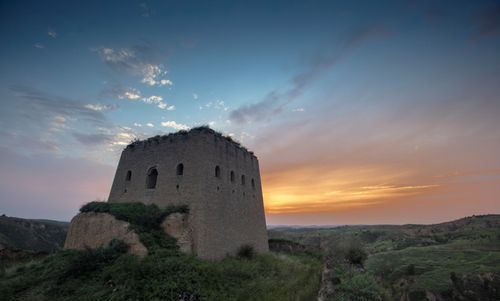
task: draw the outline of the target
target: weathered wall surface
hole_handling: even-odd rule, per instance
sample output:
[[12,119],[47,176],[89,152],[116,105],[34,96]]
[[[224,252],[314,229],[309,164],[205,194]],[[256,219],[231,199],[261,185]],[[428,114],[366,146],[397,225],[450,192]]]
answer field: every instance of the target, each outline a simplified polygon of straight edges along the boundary
[[105,247],[114,239],[121,240],[129,246],[129,253],[142,257],[148,254],[147,248],[141,243],[138,235],[133,231],[129,229],[129,223],[118,220],[110,214],[104,213],[96,213],[91,212],[87,213],[80,213],[73,218],[69,227],[64,246],[65,249],[79,249]]
[[193,250],[192,235],[192,230],[189,221],[189,214],[179,213],[175,213],[168,215],[162,223],[161,226],[165,233],[177,240],[177,244],[182,252],[189,254],[191,254]]
[[[124,150],[119,163],[109,198],[109,202],[134,202],[153,203],[163,207],[170,205],[185,204],[190,207],[190,222],[194,254],[207,259],[220,259],[229,254],[235,254],[242,245],[252,245],[257,252],[268,252],[267,235],[263,205],[262,191],[259,168],[257,157],[243,148],[212,131],[192,131],[183,135],[171,135],[146,140]],[[156,168],[158,172],[157,183],[154,189],[145,188],[148,171],[152,168]],[[176,173],[178,164],[183,164],[184,168],[182,176]],[[128,171],[132,172],[130,180],[126,180]],[[217,177],[215,170],[218,165],[220,172]]]

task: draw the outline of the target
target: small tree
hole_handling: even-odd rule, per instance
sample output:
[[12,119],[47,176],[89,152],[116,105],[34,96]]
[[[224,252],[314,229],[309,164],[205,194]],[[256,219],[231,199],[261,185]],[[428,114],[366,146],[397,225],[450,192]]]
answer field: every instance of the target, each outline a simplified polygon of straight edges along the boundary
[[237,253],[237,256],[241,258],[250,259],[254,258],[256,254],[254,249],[253,246],[249,245],[244,245],[240,247]]
[[354,264],[363,265],[363,264],[367,257],[367,253],[366,252],[361,246],[351,246],[347,251],[345,258],[352,264]]

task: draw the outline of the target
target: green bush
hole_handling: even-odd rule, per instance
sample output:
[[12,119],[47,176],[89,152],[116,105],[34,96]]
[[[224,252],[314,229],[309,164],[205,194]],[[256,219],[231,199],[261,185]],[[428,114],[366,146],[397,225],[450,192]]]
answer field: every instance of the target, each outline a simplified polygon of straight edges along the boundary
[[254,249],[253,246],[249,245],[244,245],[240,247],[237,253],[237,256],[241,258],[250,259],[254,258],[256,254]]
[[363,265],[363,264],[367,257],[367,254],[365,250],[360,246],[352,246],[348,248],[345,258],[349,261],[348,262],[352,264]]
[[358,274],[354,276],[348,281],[344,281],[339,284],[334,294],[327,301],[380,301],[387,300],[388,296],[387,292],[378,284],[372,276],[366,273]]
[[130,223],[136,226],[152,229],[159,227],[164,218],[170,214],[175,212],[188,213],[188,206],[170,206],[162,210],[157,205],[153,204],[147,205],[139,202],[131,203],[120,203],[98,202],[90,202],[80,208],[80,212],[89,212],[108,213],[112,215],[116,218]]
[[416,275],[415,274],[415,265],[413,264],[409,264],[407,267],[406,274],[410,276]]
[[318,290],[321,265],[318,260],[280,255],[258,255],[252,260],[243,260],[236,258],[228,258],[216,262],[206,261],[190,256],[164,249],[149,255],[142,259],[129,254],[122,254],[123,250],[116,246],[99,250],[68,250],[59,252],[29,266],[22,270],[15,271],[8,276],[0,278],[0,300],[10,301],[37,300],[65,301],[76,300],[176,300],[220,300],[229,301],[244,300],[282,301],[295,300],[300,301],[313,300]]
[[58,280],[63,281],[68,278],[75,277],[81,277],[89,274],[113,262],[117,258],[128,251],[128,245],[121,241],[117,240],[112,240],[108,247],[92,249],[88,248],[80,252],[76,252],[75,255],[68,259],[68,264],[65,268],[64,272],[60,273],[61,278]]

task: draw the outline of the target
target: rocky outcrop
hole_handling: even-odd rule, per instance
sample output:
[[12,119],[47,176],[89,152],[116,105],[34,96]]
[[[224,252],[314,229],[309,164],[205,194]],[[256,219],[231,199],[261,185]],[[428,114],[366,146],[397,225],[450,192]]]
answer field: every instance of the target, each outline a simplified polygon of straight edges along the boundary
[[147,248],[142,244],[137,233],[129,229],[130,224],[124,221],[117,220],[114,216],[106,213],[100,213],[89,212],[78,214],[73,218],[69,227],[64,246],[65,249],[79,249],[105,247],[114,239],[120,240],[129,246],[129,253],[142,257],[146,256],[148,252]]
[[189,221],[189,215],[185,213],[173,213],[168,215],[162,223],[161,226],[165,233],[177,240],[177,244],[180,250],[185,253],[190,254],[192,253],[192,233]]

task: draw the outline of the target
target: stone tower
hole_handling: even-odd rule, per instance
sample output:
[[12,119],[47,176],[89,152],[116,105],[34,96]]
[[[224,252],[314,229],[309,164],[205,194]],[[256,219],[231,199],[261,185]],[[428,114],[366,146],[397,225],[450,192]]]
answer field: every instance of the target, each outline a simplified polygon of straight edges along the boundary
[[230,139],[206,127],[201,127],[164,136],[158,136],[130,144],[122,152],[108,200],[110,202],[140,202],[165,207],[169,205],[189,205],[189,227],[193,253],[202,258],[209,259],[219,259],[237,252],[242,246],[250,245],[259,253],[268,251],[268,244],[258,159],[255,155]]

